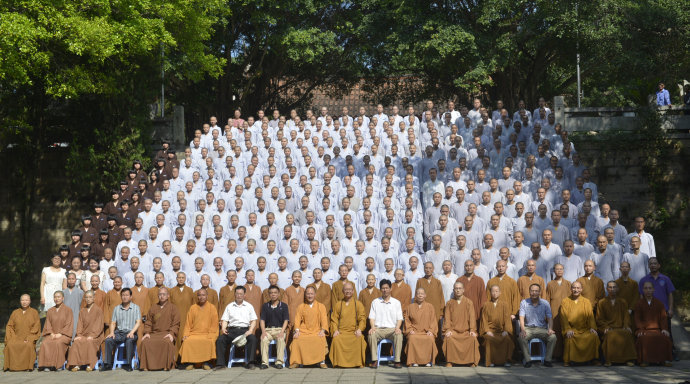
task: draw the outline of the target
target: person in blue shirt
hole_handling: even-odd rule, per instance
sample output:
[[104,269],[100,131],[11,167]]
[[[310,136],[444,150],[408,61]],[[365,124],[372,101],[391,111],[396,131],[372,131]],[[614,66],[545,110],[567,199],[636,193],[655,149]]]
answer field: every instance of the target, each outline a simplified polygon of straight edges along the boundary
[[659,82],[658,85],[658,90],[656,93],[656,101],[658,106],[671,106],[670,94],[668,90],[665,89],[665,86],[663,82]]

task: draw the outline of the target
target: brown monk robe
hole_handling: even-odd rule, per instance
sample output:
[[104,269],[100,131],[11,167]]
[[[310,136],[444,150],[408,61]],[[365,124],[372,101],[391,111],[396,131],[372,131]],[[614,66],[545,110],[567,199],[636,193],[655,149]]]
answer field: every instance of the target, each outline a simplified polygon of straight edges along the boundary
[[[270,273],[268,279],[269,283],[269,287],[272,285],[277,286],[279,280],[279,276],[275,273]],[[262,307],[264,303],[270,302],[269,288],[265,288],[262,293],[262,302]],[[278,300],[282,302],[287,304],[285,296],[285,290],[279,287],[278,286],[279,292],[279,296]]]
[[563,356],[564,366],[569,366],[570,362],[588,362],[599,357],[599,348],[600,342],[596,330],[596,323],[591,304],[588,299],[582,296],[582,284],[578,281],[571,284],[571,295],[561,302],[560,312],[562,331],[564,338],[564,352]]
[[529,287],[533,284],[539,284],[541,291],[541,298],[545,298],[545,284],[544,279],[536,274],[536,261],[533,259],[528,259],[526,262],[526,266],[527,272],[526,274],[518,278],[517,282],[520,300],[530,298]]
[[[404,271],[401,269],[396,269],[394,276],[395,276],[395,280],[391,287],[391,296],[399,301],[400,301],[404,317],[409,309],[410,304],[412,300],[411,288],[408,284],[404,282]],[[370,300],[368,308],[370,308],[371,302]],[[380,291],[378,293],[379,297],[381,296]],[[372,298],[372,300],[376,298]]]
[[654,292],[654,288],[651,282],[645,282],[643,289],[643,296],[638,302],[634,310],[635,324],[637,359],[641,366],[645,366],[649,363],[662,363],[670,367],[672,356],[672,341],[669,334],[667,314],[664,304],[659,300],[653,297]]
[[[106,311],[106,302],[107,298],[106,292],[99,288],[101,283],[100,277],[97,275],[93,275],[90,279],[90,284],[91,290],[94,294],[94,301],[95,305],[99,307],[104,315]],[[81,308],[85,308],[86,304],[85,300],[82,297]]]
[[20,299],[20,303],[21,307],[13,311],[6,326],[6,330],[4,356],[4,371],[18,371],[33,370],[34,365],[36,358],[36,342],[40,335],[40,321],[38,311],[30,307],[31,300],[29,295],[23,294]]
[[[149,289],[143,285],[144,281],[144,274],[141,272],[137,272],[135,275],[135,285],[131,289],[132,292],[131,299],[133,303],[139,306],[143,321],[150,307],[149,302],[148,293]],[[139,326],[137,333],[137,350],[140,350],[141,346],[141,342],[144,334],[143,326]]]
[[633,365],[632,361],[636,359],[636,353],[627,304],[624,299],[617,297],[618,288],[615,282],[611,281],[607,285],[608,296],[598,302],[597,306],[596,319],[597,327],[600,335],[602,335],[602,350],[604,357],[606,366],[610,366],[613,363],[628,363],[629,367]]
[[582,291],[581,295],[589,300],[592,306],[592,310],[596,310],[596,303],[605,296],[604,283],[600,278],[594,275],[594,272],[596,268],[594,262],[591,260],[586,260],[584,264],[585,275],[577,279],[576,281],[581,283],[582,287]]
[[454,364],[470,364],[475,367],[480,360],[479,347],[476,330],[477,317],[474,311],[474,305],[464,294],[464,285],[460,282],[455,282],[453,289],[454,295],[447,303],[444,310],[443,333],[443,352],[446,358],[446,367],[450,367]]
[[331,310],[331,289],[330,285],[322,281],[323,273],[320,268],[315,268],[313,271],[314,282],[307,286],[313,286],[315,290],[315,300],[320,303],[323,304],[326,309],[326,313],[329,314]]
[[229,282],[219,290],[219,298],[218,315],[220,319],[226,307],[231,303],[235,301],[235,288],[238,286],[235,282],[237,276],[237,272],[234,269],[228,270],[226,276]]
[[164,284],[165,280],[165,276],[163,272],[157,272],[154,278],[155,284],[153,287],[149,288],[148,293],[148,304],[150,309],[154,305],[159,302],[158,295],[161,288],[167,288]]
[[118,276],[113,279],[113,289],[112,289],[106,293],[105,305],[104,314],[104,323],[107,329],[109,327],[113,312],[114,308],[121,304],[121,297],[120,293],[122,289],[122,278]]
[[436,344],[436,338],[438,331],[438,319],[436,315],[436,310],[433,305],[425,301],[426,297],[426,291],[422,288],[417,288],[414,302],[409,305],[407,314],[404,317],[404,330],[407,340],[405,350],[408,366],[417,365],[431,365],[435,361],[438,351]]
[[500,300],[507,302],[511,315],[516,315],[520,309],[520,294],[517,283],[513,278],[507,275],[508,265],[505,260],[498,260],[496,263],[496,267],[497,275],[490,279],[486,283],[486,299],[491,301],[491,292],[490,288],[496,284],[501,290],[501,296]]
[[195,301],[194,293],[192,289],[185,285],[186,279],[186,274],[183,272],[177,272],[177,279],[178,285],[169,289],[169,301],[176,306],[180,317],[180,331],[176,340],[176,346],[179,353],[182,343],[182,341],[185,335],[184,332],[188,313]]
[[334,367],[363,367],[365,363],[367,343],[363,333],[366,327],[366,321],[368,314],[363,304],[354,298],[354,284],[347,282],[343,287],[343,298],[334,303],[330,323],[330,331],[332,335],[332,341],[329,356]]
[[43,337],[40,349],[38,363],[38,368],[53,369],[57,369],[62,367],[66,361],[66,353],[71,341],[73,329],[73,317],[72,310],[63,302],[64,298],[62,291],[55,291],[54,296],[55,306],[51,308],[47,311],[45,324],[42,335]]
[[[244,286],[246,291],[244,300],[252,305],[256,314],[259,319],[260,317],[261,308],[262,302],[262,292],[261,288],[254,283],[254,279],[255,273],[251,270],[246,271],[246,278],[247,282]],[[260,333],[260,327],[256,327],[256,332]]]
[[151,291],[157,290],[159,298],[158,302],[151,306],[146,315],[147,320],[144,324],[144,334],[139,351],[139,364],[141,369],[145,371],[150,370],[169,370],[175,367],[175,362],[177,357],[177,353],[175,339],[179,332],[180,320],[179,313],[174,305],[169,302],[169,291],[165,286],[158,289],[152,287]]
[[[206,291],[202,289],[197,291],[197,299],[200,304],[193,304],[190,308],[186,316],[185,327],[182,333],[184,338],[179,353],[181,363],[190,363],[192,364],[205,363],[216,359],[216,352],[215,343],[219,333],[219,320],[216,307],[207,302]],[[210,369],[210,365],[206,364],[204,369]]]
[[[217,308],[219,304],[219,296],[217,291],[209,287],[210,283],[210,276],[206,274],[201,276],[200,282],[201,284],[201,289],[205,289],[207,293],[207,301],[212,304]],[[197,294],[199,290],[194,292],[195,304],[198,304]]]
[[471,300],[474,306],[475,314],[480,314],[483,306],[486,300],[486,288],[484,280],[481,277],[474,274],[475,263],[471,260],[465,260],[464,267],[465,274],[459,277],[457,281],[463,283],[464,289],[464,296]]
[[73,367],[71,371],[78,371],[80,367],[85,365],[87,371],[91,371],[95,366],[98,360],[98,352],[104,339],[103,312],[94,302],[95,298],[93,291],[88,291],[83,295],[86,302],[86,307],[79,310],[79,314],[76,335],[69,350],[68,361],[68,367]]
[[560,315],[560,306],[563,299],[569,296],[570,292],[571,283],[567,280],[563,278],[564,268],[562,264],[556,264],[554,267],[555,278],[547,284],[545,298],[549,302],[553,318],[553,329],[557,337],[557,342],[553,352],[553,356],[558,358],[562,357],[563,351],[563,336],[561,328]]
[[[311,285],[305,289],[305,302],[299,305],[296,312],[293,340],[290,346],[290,368],[295,368],[299,365],[311,365],[324,362],[328,349],[326,337],[329,327],[328,314],[326,311],[325,305],[315,300],[316,294],[315,287]],[[320,284],[328,285],[325,282]]]
[[445,304],[441,282],[433,276],[434,268],[434,264],[430,262],[426,262],[424,265],[424,270],[425,276],[418,279],[415,289],[415,293],[419,288],[423,288],[426,293],[426,301],[434,307],[437,319],[439,319],[443,316],[443,312]]
[[[350,271],[346,265],[343,264],[338,267],[338,273],[340,278],[333,283],[331,289],[331,303],[333,307],[338,301],[342,300],[344,296],[343,291],[343,283],[348,282],[353,283],[347,279],[348,275]],[[357,296],[356,288],[354,292],[354,298],[358,297]],[[354,282],[353,287],[354,289]]]
[[[288,305],[289,323],[290,323],[289,327],[290,329],[294,327],[296,311],[300,304],[304,303],[304,295],[305,289],[300,286],[301,281],[302,277],[300,271],[293,271],[292,276],[292,282],[294,283],[285,289],[285,294],[286,304]],[[291,338],[292,332],[290,332],[288,336],[288,345]]]
[[634,308],[635,308],[640,297],[638,282],[629,277],[630,269],[630,264],[627,262],[622,262],[620,268],[621,276],[616,281],[618,288],[618,296],[626,301],[631,320],[630,324],[634,330],[635,322],[633,314]]
[[483,338],[483,345],[485,352],[485,362],[486,366],[503,365],[510,363],[514,348],[513,335],[513,328],[509,306],[506,302],[499,300],[501,294],[499,286],[493,286],[490,288],[491,300],[485,303],[482,309],[480,320],[480,334]]

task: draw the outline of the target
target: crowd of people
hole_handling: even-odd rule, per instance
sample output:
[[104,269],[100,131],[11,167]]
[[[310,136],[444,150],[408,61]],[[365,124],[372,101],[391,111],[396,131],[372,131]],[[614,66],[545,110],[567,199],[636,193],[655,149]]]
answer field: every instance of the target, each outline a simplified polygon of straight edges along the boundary
[[[403,117],[398,108],[379,105],[370,117],[363,106],[353,118],[345,107],[337,118],[321,107],[318,116],[307,110],[303,121],[294,109],[286,116],[277,110],[244,118],[238,109],[223,127],[214,116],[195,133],[181,161],[167,142],[155,156],[151,173],[137,160],[106,203],[97,203],[71,234],[72,244],[61,246],[41,274],[40,303],[46,314],[44,329],[28,295],[22,296],[7,325],[4,369],[15,371],[38,369],[110,370],[120,347],[125,370],[139,370],[223,369],[243,356],[246,368],[290,366],[377,367],[380,359],[395,366],[467,365],[506,366],[518,361],[530,368],[539,345],[545,367],[557,360],[568,364],[672,364],[673,283],[660,272],[653,236],[645,230],[645,218],[635,217],[630,233],[620,222],[619,212],[599,199],[598,189],[565,130],[542,98],[534,111],[527,110],[523,100],[512,114],[500,102],[490,111],[476,98],[471,108],[456,108],[451,100],[441,110],[429,101],[419,116],[412,106]],[[42,336],[37,363],[35,344]]]

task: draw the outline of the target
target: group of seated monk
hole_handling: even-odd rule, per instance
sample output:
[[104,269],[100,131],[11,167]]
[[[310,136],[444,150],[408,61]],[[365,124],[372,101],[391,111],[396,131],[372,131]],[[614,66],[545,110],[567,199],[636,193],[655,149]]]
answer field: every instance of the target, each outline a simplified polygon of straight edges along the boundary
[[[400,282],[382,279],[376,289],[372,279],[357,300],[355,284],[344,278],[335,282],[327,300],[323,299],[323,285],[300,287],[299,271],[293,275],[293,285],[284,290],[273,284],[263,292],[259,315],[247,298],[253,285],[232,287],[232,300],[220,311],[217,293],[208,287],[193,292],[184,285],[184,272],[178,275],[178,287],[167,288],[161,284],[147,295],[158,294],[145,312],[133,300],[137,289],[116,287],[120,302],[105,315],[101,305],[104,294],[96,289],[85,292],[74,330],[72,309],[64,303],[64,291],[56,291],[41,334],[38,312],[30,306],[30,296],[22,295],[19,308],[13,312],[7,325],[4,370],[18,371],[34,369],[36,341],[42,336],[38,361],[39,370],[55,370],[64,366],[74,371],[95,369],[100,358],[101,370],[112,370],[115,350],[124,343],[125,370],[133,370],[132,360],[138,350],[139,370],[169,370],[179,365],[187,369],[223,369],[228,367],[228,350],[237,358],[243,354],[246,367],[253,369],[258,354],[261,369],[268,369],[270,343],[276,341],[275,368],[284,368],[288,351],[290,368],[315,365],[325,368],[329,359],[333,367],[365,367],[369,348],[369,366],[376,369],[379,358],[379,343],[385,339],[390,343],[393,366],[400,369],[404,353],[407,366],[431,366],[439,361],[447,366],[479,364],[482,350],[485,366],[510,366],[517,341],[525,367],[532,366],[530,346],[535,338],[544,342],[544,366],[551,367],[555,349],[561,350],[564,367],[574,363],[634,364],[635,359],[642,367],[652,362],[670,366],[672,346],[664,303],[654,297],[654,282],[643,282],[641,297],[632,311],[619,293],[618,281],[606,282],[607,295],[595,302],[583,295],[583,281],[569,282],[562,278],[563,265],[554,266],[555,277],[545,290],[537,275],[527,274],[529,297],[520,299],[516,282],[505,274],[505,262],[498,261],[498,274],[486,284],[486,300],[479,309],[464,290],[474,290],[473,276],[460,278],[454,283],[451,299],[437,303],[439,281],[431,275],[418,281],[413,300],[408,285],[402,287],[407,297],[398,301]],[[543,298],[561,295],[559,310],[554,315],[551,303]],[[186,308],[179,305],[183,296],[192,300]],[[424,267],[430,270],[434,267],[429,263]]]

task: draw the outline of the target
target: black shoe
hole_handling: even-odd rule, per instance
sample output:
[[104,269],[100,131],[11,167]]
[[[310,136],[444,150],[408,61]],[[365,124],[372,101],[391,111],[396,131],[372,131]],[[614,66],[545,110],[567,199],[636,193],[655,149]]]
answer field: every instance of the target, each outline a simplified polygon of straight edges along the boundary
[[276,364],[275,367],[277,369],[282,369],[284,368],[283,364]]
[[103,365],[100,369],[100,371],[104,371],[103,372],[112,370],[112,365],[104,364],[106,365]]
[[553,363],[552,365],[551,361],[546,361],[542,364],[546,367],[553,367]]
[[133,370],[131,366],[129,365],[125,365],[124,364],[123,369],[128,372],[132,372]]
[[215,371],[219,371],[228,367],[225,366],[223,365],[217,365],[212,369]]
[[247,364],[246,368],[252,370],[256,369],[256,366],[252,363],[248,363],[250,364]]
[[524,368],[531,368],[532,366],[532,362],[530,361],[528,362],[526,362],[523,364]]
[[261,370],[264,370],[269,368],[268,365],[264,364],[263,363],[260,367]]

